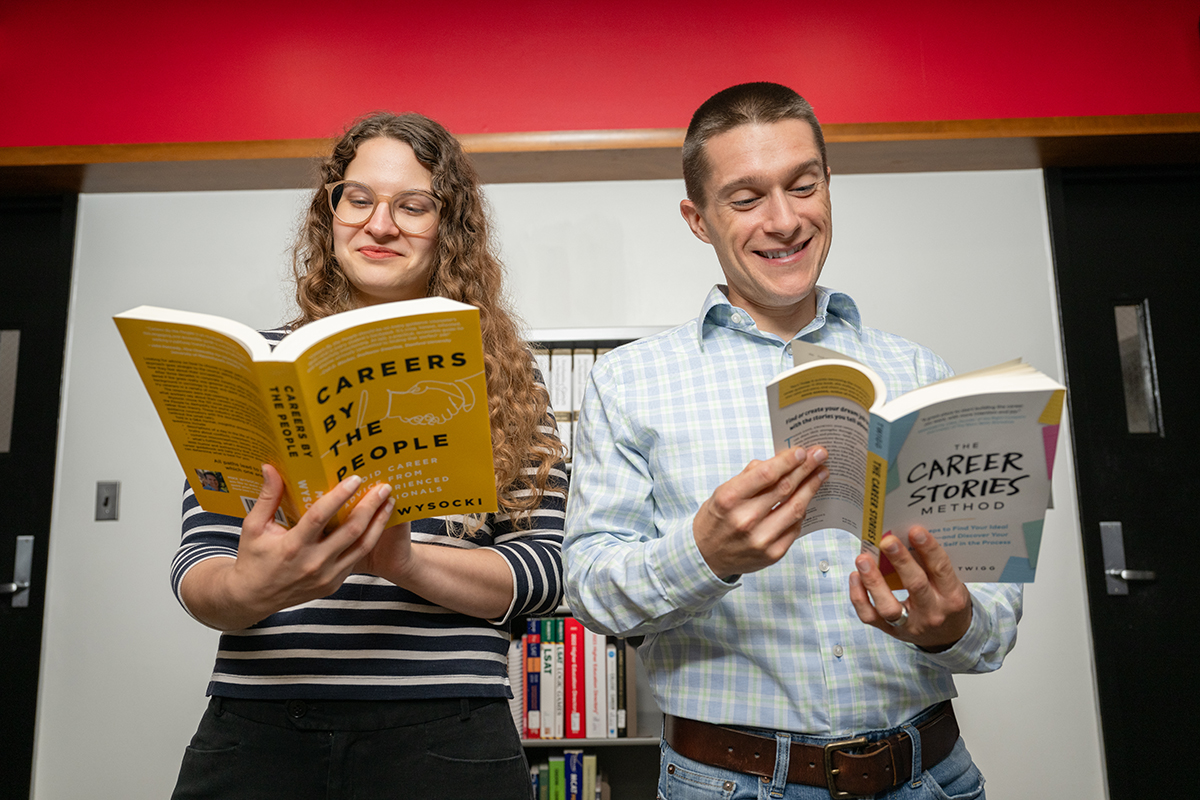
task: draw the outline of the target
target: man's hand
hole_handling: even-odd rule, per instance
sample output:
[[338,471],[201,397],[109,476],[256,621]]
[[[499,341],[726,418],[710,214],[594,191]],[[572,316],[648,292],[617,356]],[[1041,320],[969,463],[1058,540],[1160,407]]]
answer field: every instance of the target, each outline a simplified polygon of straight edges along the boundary
[[765,461],[753,461],[738,475],[719,486],[698,511],[693,521],[693,535],[702,555],[713,572],[722,579],[763,569],[781,560],[800,533],[800,524],[806,513],[808,504],[828,475],[828,470],[821,466],[827,457],[827,451],[820,447],[806,448],[796,447]]
[[971,595],[965,585],[958,577],[945,550],[926,529],[915,525],[908,533],[913,552],[905,548],[897,537],[889,535],[882,540],[881,549],[891,563],[909,595],[904,603],[893,595],[873,556],[860,554],[855,561],[858,571],[851,574],[849,580],[850,599],[862,621],[900,640],[913,643],[933,653],[951,648],[967,631],[972,619]]
[[343,523],[329,531],[324,530],[339,508],[355,494],[363,481],[356,476],[348,477],[316,501],[292,529],[280,525],[273,519],[284,492],[284,483],[276,470],[268,464],[263,467],[264,483],[258,500],[243,522],[236,559],[215,558],[200,562],[188,572],[181,589],[186,606],[198,618],[221,631],[245,628],[277,611],[336,592],[358,561],[371,552],[381,535],[395,502],[390,499],[391,487],[385,484],[374,487],[362,497]]

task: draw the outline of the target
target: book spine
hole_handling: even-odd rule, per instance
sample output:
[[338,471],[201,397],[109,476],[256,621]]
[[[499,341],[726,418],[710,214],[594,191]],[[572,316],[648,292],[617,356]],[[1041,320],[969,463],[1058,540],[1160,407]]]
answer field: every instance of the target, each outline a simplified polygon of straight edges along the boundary
[[526,714],[524,730],[525,738],[541,738],[541,716],[540,712],[541,690],[540,682],[541,672],[541,624],[536,620],[529,620],[524,638],[525,648],[525,698]]
[[555,706],[555,718],[554,722],[555,738],[565,738],[566,721],[565,672],[563,668],[565,656],[564,619],[560,617],[554,620],[554,639],[556,675],[554,696]]
[[544,763],[539,765],[538,770],[539,777],[538,786],[538,800],[549,800],[550,790],[549,763]]
[[607,720],[606,640],[604,636],[585,629],[584,635],[585,681],[585,701],[587,710],[586,733],[588,738],[607,738],[608,727]]
[[[256,365],[265,408],[276,439],[280,462],[277,466],[287,486],[287,495],[282,506],[289,525],[294,525],[313,503],[331,487],[324,471],[316,438],[315,419],[307,401],[294,364],[278,362],[262,362]],[[252,501],[247,504],[247,512],[254,505]]]
[[582,800],[583,796],[582,790],[583,778],[583,751],[576,749],[564,750],[564,771],[566,800]]
[[540,702],[541,714],[541,738],[546,739],[556,738],[555,711],[555,686],[559,678],[555,662],[557,651],[554,645],[554,619],[543,619],[541,623],[541,698]]
[[586,734],[586,709],[585,692],[584,627],[575,617],[566,617],[564,621],[564,646],[565,650],[563,674],[564,678],[565,713],[565,738],[584,738]]
[[565,760],[563,755],[551,755],[549,759],[549,794],[550,800],[565,800]]
[[581,795],[584,800],[595,800],[597,789],[597,777],[598,759],[596,754],[583,754],[583,763],[582,791]]
[[617,649],[619,642],[615,637],[606,637],[605,656],[606,669],[607,709],[607,738],[617,738],[618,708],[618,686]]
[[639,736],[638,723],[638,659],[635,647],[629,641],[622,642],[626,653],[626,666],[625,670],[626,684],[626,701],[625,705],[626,713],[626,736],[630,738]]
[[618,641],[616,647],[617,683],[616,690],[617,712],[617,737],[622,738],[627,737],[627,655],[624,641]]

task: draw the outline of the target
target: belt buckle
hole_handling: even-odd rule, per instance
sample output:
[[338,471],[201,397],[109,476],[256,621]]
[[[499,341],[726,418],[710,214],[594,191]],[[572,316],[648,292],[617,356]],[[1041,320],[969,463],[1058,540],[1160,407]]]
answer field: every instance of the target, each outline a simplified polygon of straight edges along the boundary
[[835,742],[824,745],[824,766],[827,788],[833,800],[849,800],[860,796],[841,791],[836,788],[835,777],[841,771],[832,767],[832,758],[834,753],[864,746],[869,743],[867,737],[858,737],[853,739]]

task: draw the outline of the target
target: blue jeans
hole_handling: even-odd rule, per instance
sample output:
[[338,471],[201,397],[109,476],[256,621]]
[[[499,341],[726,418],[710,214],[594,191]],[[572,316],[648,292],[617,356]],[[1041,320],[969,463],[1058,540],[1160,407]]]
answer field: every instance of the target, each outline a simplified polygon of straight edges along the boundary
[[[847,737],[814,737],[776,733],[776,755],[775,778],[758,777],[696,762],[679,755],[663,740],[657,800],[829,800],[830,795],[827,789],[786,782],[791,740],[821,745]],[[914,779],[874,797],[878,800],[985,800],[984,780],[960,737],[948,757],[924,772],[920,771],[920,735],[911,724],[869,735],[873,739],[882,738],[902,729],[914,735]]]

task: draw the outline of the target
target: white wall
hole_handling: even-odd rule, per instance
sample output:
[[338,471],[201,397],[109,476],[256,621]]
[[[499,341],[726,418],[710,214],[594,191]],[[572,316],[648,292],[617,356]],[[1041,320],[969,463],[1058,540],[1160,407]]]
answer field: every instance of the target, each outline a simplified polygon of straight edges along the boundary
[[[219,313],[264,328],[285,318],[285,252],[303,197],[295,192],[84,195],[80,203],[75,282],[50,559],[34,794],[37,799],[165,797],[200,712],[217,636],[186,617],[170,596],[166,570],[177,539],[180,470],[109,317],[142,302]],[[1040,171],[834,177],[835,239],[822,282],[855,295],[869,324],[909,336],[934,348],[960,371],[1019,356],[1061,379],[1046,217]],[[681,181],[489,186],[513,295],[530,328],[669,325],[691,318],[720,273],[709,248],[695,240],[678,214]],[[959,711],[965,735],[995,798],[1099,798],[1105,795],[1068,436],[1063,438],[1054,490],[1058,507],[1048,517],[1037,584],[1028,587],[1019,645],[999,674],[961,677]],[[120,521],[91,521],[95,481],[122,481]]]

